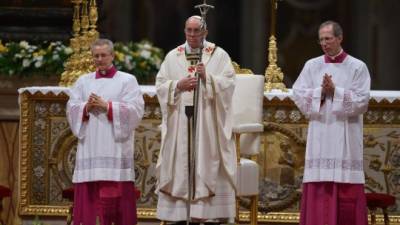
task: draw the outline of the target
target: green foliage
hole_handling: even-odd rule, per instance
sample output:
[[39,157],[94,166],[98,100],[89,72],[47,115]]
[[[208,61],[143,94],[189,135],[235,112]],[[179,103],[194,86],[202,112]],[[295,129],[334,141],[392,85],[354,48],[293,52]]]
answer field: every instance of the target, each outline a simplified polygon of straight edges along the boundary
[[[25,41],[17,42],[10,42],[3,44],[0,39],[0,76],[30,76],[34,75],[55,76],[59,76],[64,70],[64,64],[72,53],[72,49],[61,42],[45,42],[34,45]],[[164,55],[162,50],[153,46],[149,41],[143,41],[136,43],[115,43],[115,56],[114,65],[120,70],[133,74],[137,77],[139,84],[153,82],[154,78],[160,67]]]

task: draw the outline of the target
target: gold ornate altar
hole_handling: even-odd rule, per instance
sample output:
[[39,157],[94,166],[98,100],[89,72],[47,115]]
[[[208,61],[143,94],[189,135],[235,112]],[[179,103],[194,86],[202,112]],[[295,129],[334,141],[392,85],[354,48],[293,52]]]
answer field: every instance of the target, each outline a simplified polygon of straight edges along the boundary
[[[68,98],[68,88],[58,87],[32,87],[20,89],[20,169],[19,178],[20,182],[19,199],[19,213],[22,217],[31,215],[54,216],[60,216],[60,220],[64,220],[70,203],[62,199],[61,194],[62,189],[70,186],[76,148],[76,140],[69,129],[65,116],[65,105]],[[264,100],[264,136],[261,154],[258,158],[260,169],[259,223],[297,223],[299,218],[298,211],[304,156],[307,121],[295,106],[290,98],[291,92],[266,93]],[[390,209],[392,224],[400,224],[400,113],[400,92],[372,92],[369,109],[364,118],[364,146],[365,150],[364,165],[366,176],[366,191],[389,193],[397,197],[397,206]],[[154,193],[156,180],[154,170],[160,145],[160,133],[158,128],[161,118],[160,110],[153,86],[141,86],[146,102],[144,119],[136,130],[135,141],[135,164],[137,185],[141,190],[142,195],[138,201],[138,216],[141,221],[155,220],[155,208],[158,196]],[[243,198],[240,202],[243,211],[240,215],[242,221],[247,222],[249,215],[246,210],[248,202]],[[378,222],[383,222],[382,217],[378,217]]]

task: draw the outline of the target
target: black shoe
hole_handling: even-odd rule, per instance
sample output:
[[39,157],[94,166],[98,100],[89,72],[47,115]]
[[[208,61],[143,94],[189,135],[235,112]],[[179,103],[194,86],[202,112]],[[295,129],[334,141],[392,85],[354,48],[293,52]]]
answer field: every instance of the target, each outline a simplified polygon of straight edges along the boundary
[[171,225],[186,225],[186,221],[176,221],[178,222],[173,222],[169,224]]
[[[186,225],[186,221],[176,221],[178,222],[174,222],[169,225]],[[188,223],[191,225],[200,225],[200,223],[192,222]]]

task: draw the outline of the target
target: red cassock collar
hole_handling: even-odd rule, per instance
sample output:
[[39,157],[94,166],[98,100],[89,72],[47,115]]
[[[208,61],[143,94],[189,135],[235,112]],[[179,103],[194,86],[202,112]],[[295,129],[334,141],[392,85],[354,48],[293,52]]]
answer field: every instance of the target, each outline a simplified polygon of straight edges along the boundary
[[338,55],[334,57],[333,58],[327,55],[324,55],[325,63],[342,63],[348,54],[346,52],[342,51],[343,52]]
[[113,66],[112,65],[109,69],[100,71],[98,69],[96,72],[96,77],[95,77],[96,79],[103,78],[113,78],[117,71],[117,69]]

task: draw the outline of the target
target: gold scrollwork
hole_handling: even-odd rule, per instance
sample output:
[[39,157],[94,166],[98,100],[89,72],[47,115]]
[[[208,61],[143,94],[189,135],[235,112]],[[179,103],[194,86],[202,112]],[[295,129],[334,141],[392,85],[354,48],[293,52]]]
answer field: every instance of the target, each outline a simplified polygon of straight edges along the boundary
[[291,207],[296,203],[297,203],[300,197],[300,191],[301,177],[304,161],[304,154],[306,141],[287,126],[271,122],[264,122],[264,136],[262,149],[258,158],[261,170],[260,172],[261,176],[260,181],[262,183],[260,191],[259,211],[265,213],[281,211]]
[[[55,102],[65,104],[68,98],[68,97],[64,92],[57,95],[53,93],[45,94],[40,93],[32,94],[25,90],[20,96],[21,105],[20,120],[21,125],[20,134],[21,139],[20,150],[20,173],[19,210],[19,215],[50,215],[54,216],[67,215],[68,210],[68,206],[56,205],[46,205],[33,203],[32,195],[35,195],[32,185],[34,177],[33,162],[32,162],[34,154],[32,142],[35,130],[36,129],[32,129],[32,125],[35,124],[35,114],[40,113],[40,108],[36,107],[36,103],[42,101],[55,100]],[[46,170],[42,173],[47,175],[46,169],[46,165],[42,167]],[[47,155],[48,149],[42,149]],[[44,160],[43,163],[48,164]],[[39,109],[39,112],[34,111]],[[62,114],[62,111],[58,112]],[[41,127],[41,124],[37,125]],[[48,127],[44,128],[48,130]]]
[[254,74],[252,70],[250,69],[245,68],[241,68],[240,65],[233,61],[232,60],[232,64],[234,68],[236,74]]

